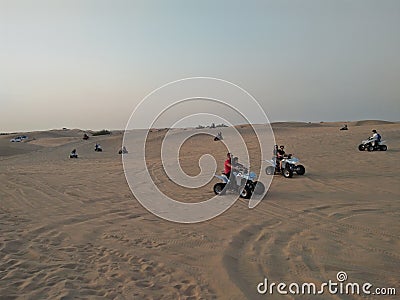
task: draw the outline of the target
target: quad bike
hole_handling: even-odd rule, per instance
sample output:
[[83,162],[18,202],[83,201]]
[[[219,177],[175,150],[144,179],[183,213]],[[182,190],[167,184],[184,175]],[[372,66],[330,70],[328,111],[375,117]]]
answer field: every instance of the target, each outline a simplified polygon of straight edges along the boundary
[[282,174],[285,178],[289,178],[293,177],[294,172],[298,174],[299,175],[304,175],[305,173],[305,168],[302,164],[297,164],[300,160],[290,154],[288,156],[282,159],[282,169],[280,169],[279,163],[276,159],[268,160],[267,160],[271,165],[266,168],[266,174],[269,175]]
[[122,149],[119,150],[118,154],[127,154],[128,152],[125,146],[123,146]]
[[222,181],[215,184],[213,188],[215,195],[222,195],[226,193],[226,191],[230,191],[235,193],[239,193],[241,198],[250,199],[253,193],[256,195],[260,195],[264,193],[265,189],[263,183],[255,180],[257,176],[254,172],[249,172],[245,167],[244,169],[232,172],[230,180],[225,174],[219,175],[215,174],[214,176]]
[[373,151],[385,151],[387,150],[387,146],[384,144],[382,144],[386,142],[385,141],[375,142],[373,146],[373,139],[369,138],[366,140],[362,141],[362,142],[358,147],[359,151],[366,151],[364,150]]
[[100,145],[96,145],[94,150],[97,152],[102,152],[103,151],[101,146]]
[[223,140],[222,134],[220,131],[217,135],[217,136],[214,137],[214,141],[219,141]]

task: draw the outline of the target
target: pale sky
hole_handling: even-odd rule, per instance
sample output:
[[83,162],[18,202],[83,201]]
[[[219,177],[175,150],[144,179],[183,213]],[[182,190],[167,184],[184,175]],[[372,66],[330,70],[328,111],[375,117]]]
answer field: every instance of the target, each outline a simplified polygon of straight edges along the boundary
[[199,76],[216,77],[235,83],[248,91],[260,102],[271,121],[341,121],[367,119],[400,120],[400,0],[335,0],[215,1],[118,1],[85,0],[67,1],[33,1],[0,0],[0,132],[59,128],[63,127],[89,129],[123,129],[136,105],[150,92],[166,83],[186,77]]

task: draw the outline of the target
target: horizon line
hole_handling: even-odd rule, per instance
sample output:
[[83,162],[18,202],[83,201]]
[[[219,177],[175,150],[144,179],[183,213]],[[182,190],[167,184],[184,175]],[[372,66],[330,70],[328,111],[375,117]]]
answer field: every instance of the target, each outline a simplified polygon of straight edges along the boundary
[[[379,119],[364,119],[360,120],[351,120],[343,121],[345,120],[333,121],[276,121],[268,123],[261,123],[253,124],[245,123],[237,124],[233,126],[217,126],[222,124],[218,124],[214,127],[210,127],[210,125],[206,125],[198,124],[197,126],[179,127],[173,127],[175,128],[167,127],[142,128],[128,129],[130,130],[149,130],[156,129],[154,130],[167,129],[209,129],[230,128],[238,126],[243,126],[250,125],[254,126],[259,125],[264,125],[271,124],[269,125],[288,123],[317,124],[341,123],[364,122],[381,122],[390,124],[391,123],[393,124],[400,123],[400,121],[391,121]],[[31,132],[55,131],[57,130],[61,131],[66,130],[79,130],[85,132],[95,132],[103,130],[107,130],[112,132],[121,131],[126,131],[127,129],[108,129],[104,128],[100,129],[90,129],[74,128],[62,127],[60,128],[34,129],[13,131],[1,132],[0,131],[0,135],[6,135],[22,133]],[[202,128],[196,128],[199,126],[205,126]]]

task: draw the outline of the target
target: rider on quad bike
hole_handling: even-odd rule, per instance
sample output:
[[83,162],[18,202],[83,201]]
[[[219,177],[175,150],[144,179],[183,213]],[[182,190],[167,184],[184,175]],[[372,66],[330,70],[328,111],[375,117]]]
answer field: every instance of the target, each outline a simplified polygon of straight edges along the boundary
[[93,149],[97,152],[102,152],[102,148],[100,144],[96,143],[95,145],[95,149]]
[[[229,183],[229,187],[231,188],[235,188],[236,184],[236,180],[233,179],[234,175],[232,173],[232,169],[234,169],[232,165],[234,160],[232,157],[232,155],[229,151],[227,154],[227,158],[224,163],[224,171],[221,173],[227,177]],[[217,194],[224,195],[226,191],[225,190],[220,192]],[[231,173],[232,175],[232,179],[231,177]],[[236,158],[237,160],[237,157]]]
[[227,154],[227,158],[224,164],[224,173],[230,180],[230,185],[232,185],[232,187],[237,186],[235,175],[233,173],[234,171],[247,170],[243,165],[238,162],[238,157],[233,157],[232,159],[232,155],[233,154],[229,153]]
[[[285,158],[286,154],[284,150],[284,146],[282,145],[278,148],[281,148],[276,150],[276,159],[278,163],[279,161],[279,172],[282,168],[282,160]],[[277,144],[276,147],[277,149]]]
[[227,176],[227,178],[230,178],[231,171],[232,167],[231,163],[232,159],[231,153],[228,152],[227,154],[227,158],[224,163],[224,170],[223,174]]
[[271,166],[267,166],[265,170],[267,175],[282,174],[286,178],[291,178],[294,172],[300,175],[305,175],[305,169],[303,165],[298,164],[299,159],[295,157],[291,154],[286,155],[283,144],[279,150],[276,144],[273,152],[274,156],[273,156],[272,160],[266,160]]
[[372,137],[369,138],[372,140],[372,146],[373,144],[374,148],[377,143],[379,144],[381,140],[381,135],[378,133],[377,132],[374,128],[372,131],[373,134]]
[[246,168],[241,164],[238,162],[238,157],[234,157],[232,160],[231,166],[233,170],[238,170],[242,169],[246,170],[248,168]]
[[250,199],[253,194],[257,195],[261,195],[265,192],[265,187],[262,182],[256,181],[257,175],[253,172],[249,172],[249,169],[239,163],[237,157],[232,157],[231,153],[227,153],[227,158],[224,163],[224,171],[222,176],[218,175],[213,175],[222,181],[215,184],[213,188],[215,195],[224,195],[227,190],[234,192],[239,193],[241,198]]
[[387,151],[387,147],[381,139],[381,135],[374,129],[373,131],[372,129],[373,135],[366,140],[362,141],[360,145],[358,147],[359,151],[366,151],[364,150],[373,151]]

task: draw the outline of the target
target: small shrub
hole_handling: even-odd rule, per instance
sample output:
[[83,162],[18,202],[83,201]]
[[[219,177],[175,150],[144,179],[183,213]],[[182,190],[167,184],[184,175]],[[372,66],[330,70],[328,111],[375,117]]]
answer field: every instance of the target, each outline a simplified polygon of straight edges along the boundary
[[95,132],[92,134],[94,136],[107,135],[111,134],[111,132],[107,130],[103,129],[103,130]]

